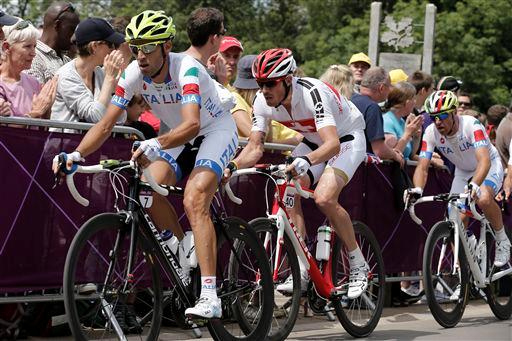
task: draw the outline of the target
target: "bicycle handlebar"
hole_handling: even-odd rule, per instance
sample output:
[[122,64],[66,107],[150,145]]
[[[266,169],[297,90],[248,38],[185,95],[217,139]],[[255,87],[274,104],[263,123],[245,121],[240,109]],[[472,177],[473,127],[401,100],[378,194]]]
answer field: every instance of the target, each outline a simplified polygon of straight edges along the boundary
[[[408,207],[408,210],[412,220],[419,225],[422,224],[422,220],[418,218],[415,212],[415,205],[426,202],[430,202],[434,201],[439,202],[449,202],[456,201],[460,199],[471,199],[469,193],[453,194],[446,194],[448,193],[431,196],[425,196],[420,198],[413,203]],[[469,200],[469,212],[471,213],[472,217],[479,221],[483,219],[483,216],[477,212],[476,207],[476,200]],[[460,212],[465,213],[467,212],[466,206],[461,203],[455,206]]]
[[[267,164],[263,165],[242,169],[237,170],[232,173],[231,178],[243,175],[260,174],[268,176],[273,178],[271,174],[277,174],[281,178],[285,178],[286,176],[285,172],[286,166],[285,164],[275,165]],[[313,196],[312,192],[307,191],[302,188],[300,184],[296,179],[292,179],[293,186],[300,195],[305,198],[309,198]],[[238,198],[233,192],[228,181],[225,185],[225,189],[228,196],[230,200],[239,205],[242,204],[242,199]]]
[[[92,174],[109,171],[108,167],[101,164],[96,165],[86,166],[77,165],[76,171],[70,174],[66,175],[66,183],[69,190],[71,194],[76,201],[82,205],[86,207],[89,205],[89,201],[80,195],[74,183],[74,173],[85,173]],[[154,191],[164,196],[168,196],[169,191],[165,188],[156,183],[150,172],[146,168],[142,170],[147,182]],[[130,168],[136,169],[136,165],[130,160]]]

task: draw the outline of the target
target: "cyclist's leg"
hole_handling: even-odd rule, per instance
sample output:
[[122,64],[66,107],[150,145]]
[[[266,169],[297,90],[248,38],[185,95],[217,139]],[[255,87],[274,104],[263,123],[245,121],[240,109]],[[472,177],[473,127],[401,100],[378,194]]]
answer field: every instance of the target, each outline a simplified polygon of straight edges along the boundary
[[491,226],[496,233],[496,248],[494,264],[498,267],[505,265],[510,260],[510,249],[511,245],[506,233],[504,226],[502,214],[500,208],[494,199],[497,192],[498,193],[503,182],[503,169],[501,164],[498,159],[497,162],[492,162],[491,167],[486,178],[480,187],[480,194],[476,201],[478,206],[480,207],[489,221]]
[[349,285],[348,298],[352,299],[359,297],[366,288],[368,283],[367,276],[368,270],[368,266],[360,249],[357,244],[351,219],[348,213],[338,202],[339,195],[343,189],[350,180],[365,157],[365,137],[361,130],[352,133],[355,139],[341,144],[339,154],[328,161],[328,166],[320,178],[319,182],[315,190],[315,201],[320,210],[324,213],[343,242],[348,251],[351,271]]
[[[153,194],[153,201],[152,206],[146,209],[148,213],[158,229],[161,230],[170,229],[179,240],[183,240],[183,232],[178,220],[178,217],[174,209],[166,197],[165,197],[155,192]],[[152,162],[148,168],[156,182],[161,184],[170,185],[175,185],[177,181],[175,170],[171,166],[168,161],[161,159],[157,159],[156,161]]]
[[221,303],[217,296],[216,279],[216,271],[217,251],[215,230],[210,215],[210,206],[222,175],[223,170],[234,155],[238,144],[236,130],[219,130],[211,132],[204,136],[199,145],[195,143],[198,150],[195,164],[186,186],[183,204],[194,235],[196,253],[201,271],[201,294],[195,307],[189,308],[184,312],[188,316],[206,318],[220,318],[222,314]]

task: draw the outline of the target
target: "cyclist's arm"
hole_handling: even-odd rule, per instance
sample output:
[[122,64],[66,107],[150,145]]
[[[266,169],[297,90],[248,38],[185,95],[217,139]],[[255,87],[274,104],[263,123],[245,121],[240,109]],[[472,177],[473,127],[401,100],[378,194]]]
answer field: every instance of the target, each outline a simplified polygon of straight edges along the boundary
[[419,187],[423,189],[424,189],[425,186],[428,178],[428,170],[430,162],[430,158],[424,158],[420,157],[414,173],[413,180],[414,187]]
[[340,149],[340,144],[338,134],[335,126],[326,126],[317,130],[323,142],[317,149],[313,151],[306,155],[310,161],[312,165],[318,164],[326,161],[330,159],[334,156],[339,153]]
[[490,157],[489,152],[487,147],[481,147],[475,149],[475,154],[477,162],[477,166],[471,181],[475,183],[479,186],[482,184],[490,169],[491,164],[490,163]]
[[247,146],[243,148],[239,155],[233,160],[239,169],[250,167],[256,164],[263,155],[264,151],[264,143],[266,135],[264,132],[260,131],[253,130],[249,136],[249,140]]
[[81,156],[84,157],[94,152],[101,147],[105,140],[109,137],[114,126],[125,110],[113,104],[110,104],[108,107],[106,112],[102,119],[91,128],[86,134],[76,149],[76,151],[80,152]]
[[175,128],[163,135],[157,138],[163,149],[173,148],[184,144],[197,136],[200,130],[200,112],[199,105],[195,103],[192,103],[183,105],[181,110],[182,122]]

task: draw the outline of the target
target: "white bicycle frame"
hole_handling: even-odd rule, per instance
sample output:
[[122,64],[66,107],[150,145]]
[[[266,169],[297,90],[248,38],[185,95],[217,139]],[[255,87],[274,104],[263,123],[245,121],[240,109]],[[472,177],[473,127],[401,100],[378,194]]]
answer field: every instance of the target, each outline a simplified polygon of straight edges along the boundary
[[[488,230],[495,239],[495,234],[488,221],[485,217],[477,212],[475,200],[471,200],[469,209],[460,201],[468,198],[468,194],[460,194],[460,199],[453,199],[448,202],[448,216],[446,220],[454,226],[454,241],[453,250],[454,254],[453,275],[457,272],[458,255],[460,247],[461,240],[464,254],[465,253],[475,284],[479,288],[484,288],[492,282],[512,273],[512,267],[495,273],[490,277],[486,277],[487,267],[487,254],[486,233]],[[473,218],[481,223],[480,236],[477,242],[475,249],[470,248],[467,234],[464,225],[461,220],[461,213]],[[409,207],[409,212],[414,222],[421,225],[422,221],[416,215],[414,209],[415,204],[434,201],[440,201],[437,196],[426,196],[418,199],[414,204]],[[441,262],[446,252],[446,248],[452,245],[443,244],[441,251],[437,271],[440,272]]]

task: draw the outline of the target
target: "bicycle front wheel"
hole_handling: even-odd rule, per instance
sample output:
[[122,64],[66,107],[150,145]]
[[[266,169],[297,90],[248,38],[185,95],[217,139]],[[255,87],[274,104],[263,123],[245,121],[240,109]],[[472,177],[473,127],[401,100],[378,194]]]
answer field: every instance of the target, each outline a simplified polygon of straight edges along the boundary
[[461,244],[459,250],[457,260],[454,254],[454,229],[451,223],[446,221],[442,221],[434,225],[429,233],[424,250],[423,261],[424,284],[426,296],[431,313],[437,322],[442,326],[446,328],[454,327],[462,318],[468,298],[469,290],[469,269],[465,254]]
[[218,223],[223,225],[217,227],[217,244],[218,248],[217,259],[217,293],[222,303],[223,316],[221,320],[211,320],[207,326],[213,338],[217,340],[249,340],[260,341],[265,339],[270,328],[272,316],[273,302],[274,302],[272,280],[268,259],[262,245],[254,232],[247,223],[237,217],[229,217]]
[[[357,221],[353,223],[356,240],[367,263],[370,269],[368,276],[368,287],[357,299],[349,300],[346,294],[333,300],[333,304],[337,315],[342,325],[347,332],[354,337],[365,337],[372,333],[379,321],[381,316],[384,303],[385,285],[385,272],[383,259],[379,244],[373,233],[365,224]],[[345,292],[348,290],[348,282],[350,271],[348,251],[342,244],[339,237],[334,245],[332,270],[333,276],[333,282],[335,286],[342,286]]]
[[249,223],[256,233],[261,241],[264,242],[266,237],[270,237],[266,249],[270,264],[274,278],[273,283],[276,288],[281,284],[288,283],[291,290],[282,292],[274,291],[274,309],[271,329],[268,336],[271,341],[284,340],[289,335],[293,328],[300,308],[301,290],[301,280],[294,280],[290,283],[289,279],[300,279],[300,269],[297,256],[289,237],[285,234],[279,257],[276,264],[276,258],[277,233],[277,228],[273,222],[267,218],[256,218]]
[[[64,270],[64,302],[69,323],[75,340],[118,340],[125,334],[137,334],[138,338],[145,340],[157,340],[162,316],[162,290],[158,266],[154,262],[147,240],[141,235],[137,234],[137,243],[132,256],[132,266],[128,269],[132,226],[125,223],[123,215],[108,213],[95,216],[87,221],[74,237],[67,255]],[[152,318],[143,326],[132,321],[137,318],[137,311],[147,311],[152,310]]]
[[[491,310],[496,317],[501,320],[505,320],[509,319],[512,313],[512,274],[501,277],[500,279],[492,281],[488,284],[485,290],[486,298]],[[492,234],[488,230],[486,234],[487,258],[487,272],[486,276],[490,278],[498,272],[506,270],[512,266],[511,262],[507,265],[498,269],[494,267],[495,245],[495,240]]]

